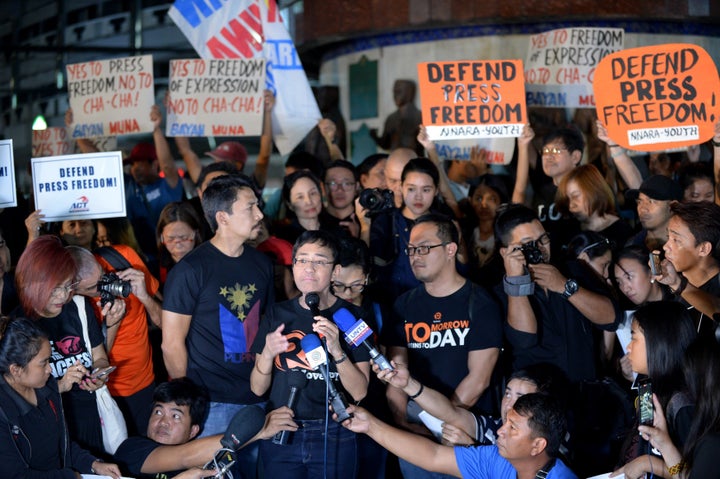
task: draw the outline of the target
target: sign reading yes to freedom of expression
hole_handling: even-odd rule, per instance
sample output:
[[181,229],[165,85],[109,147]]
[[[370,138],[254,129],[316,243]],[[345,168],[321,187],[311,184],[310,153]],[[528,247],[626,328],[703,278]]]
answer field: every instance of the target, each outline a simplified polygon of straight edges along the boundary
[[262,134],[263,112],[263,93],[265,86],[265,60],[260,58],[250,59],[207,59],[171,60],[170,71],[166,135],[171,136],[258,136]]
[[151,55],[139,56],[72,64],[67,67],[69,102],[73,112],[73,123],[71,134],[72,139],[149,132],[154,131],[150,116],[150,110],[155,101],[154,96],[153,64]]
[[14,167],[14,157],[13,152],[12,139],[0,140],[0,208],[11,207],[17,206],[17,196]]
[[519,137],[527,120],[522,62],[518,60],[484,60],[482,61],[428,62],[418,64],[423,123],[431,140],[451,140],[473,138]]
[[699,46],[688,44],[666,44],[625,50],[606,57],[597,68],[594,82],[597,116],[606,126],[610,137],[624,148],[645,151],[656,151],[702,143],[713,136],[714,126],[720,114],[720,81],[716,67],[708,53]]
[[69,219],[84,219],[126,216],[122,160],[121,151],[107,152],[39,158],[31,158],[32,174],[36,209],[42,209],[46,221],[57,221]]
[[614,52],[622,50],[624,43],[624,30],[615,28],[602,28],[574,27],[553,30],[531,36],[525,68],[527,106],[548,107],[592,108],[595,104],[593,96],[592,85],[596,67],[604,57]]

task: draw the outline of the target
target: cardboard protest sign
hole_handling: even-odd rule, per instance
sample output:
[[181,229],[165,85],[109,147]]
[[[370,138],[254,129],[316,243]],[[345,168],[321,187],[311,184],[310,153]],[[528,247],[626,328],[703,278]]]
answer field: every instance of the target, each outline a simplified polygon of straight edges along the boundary
[[62,127],[49,127],[43,130],[32,130],[32,157],[43,157],[70,154],[75,151],[75,141],[71,138],[66,128]]
[[263,93],[265,86],[265,59],[208,59],[172,60],[170,64],[170,74],[167,107],[166,134],[170,136],[259,136],[262,132],[264,107],[263,106]]
[[15,177],[13,148],[11,139],[6,140],[0,140],[0,208],[11,207],[17,206],[17,195]]
[[531,36],[525,68],[527,107],[593,108],[595,104],[593,96],[592,85],[596,67],[603,58],[612,53],[622,50],[624,43],[624,30],[616,28],[569,27],[545,32]]
[[33,185],[36,209],[41,209],[45,217],[45,221],[59,221],[69,219],[84,219],[126,216],[122,156],[120,151],[58,156],[31,159]]
[[293,149],[321,119],[321,115],[293,42],[280,17],[275,0],[240,0],[229,2],[192,2],[177,0],[168,13],[202,58],[254,58],[265,57],[267,66],[266,87],[275,93],[275,104],[272,111],[273,139],[281,155],[289,154]]
[[594,82],[597,116],[605,125],[611,138],[625,148],[643,151],[657,151],[702,143],[713,137],[714,125],[720,114],[720,81],[716,67],[708,53],[699,46],[688,44],[665,44],[624,50],[606,57],[597,68]]
[[431,140],[442,140],[480,138],[516,137],[521,134],[523,125],[527,122],[524,83],[521,60],[477,60],[479,61],[427,62],[418,64],[418,71],[423,123]]
[[155,101],[152,55],[129,57],[67,65],[69,103],[73,111],[73,124],[70,132],[73,139],[150,132],[154,131],[150,116],[150,110]]
[[514,138],[473,138],[473,139],[442,141],[435,142],[437,152],[440,158],[446,160],[470,160],[472,147],[477,147],[485,151],[485,160],[488,164],[505,165],[509,164],[512,160],[516,143]]

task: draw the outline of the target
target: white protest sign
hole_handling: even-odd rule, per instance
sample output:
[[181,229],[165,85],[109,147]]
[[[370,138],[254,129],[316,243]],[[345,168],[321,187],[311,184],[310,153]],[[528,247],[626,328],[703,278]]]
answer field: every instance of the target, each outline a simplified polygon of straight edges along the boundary
[[[118,150],[117,141],[117,137],[113,136],[103,136],[101,137],[95,137],[88,140],[96,147],[97,151],[113,151]],[[76,147],[74,150],[75,153],[81,153],[76,142]]]
[[470,155],[472,147],[477,147],[485,151],[486,157],[486,163],[491,164],[506,165],[511,162],[515,148],[515,138],[490,138],[480,139],[476,138],[474,139],[443,141],[436,141],[436,151],[441,159],[450,160],[470,160]]
[[126,216],[122,155],[120,151],[37,158],[31,159],[35,207],[43,212],[46,221],[57,221],[69,219],[84,219]]
[[276,95],[275,105],[272,112],[273,138],[276,146],[281,154],[288,154],[322,118],[293,42],[280,18],[275,0],[241,0],[230,2],[194,2],[177,0],[168,13],[202,58],[242,58],[267,57],[267,87]]
[[43,130],[32,130],[32,157],[42,157],[64,155],[75,152],[75,141],[71,138],[66,128],[62,127],[49,127]]
[[155,101],[152,55],[129,57],[67,65],[69,104],[73,111],[73,124],[70,131],[72,139],[150,132],[154,131],[150,118],[150,110]]
[[545,32],[531,36],[525,67],[527,107],[594,108],[595,104],[592,87],[595,68],[603,57],[623,49],[624,41],[624,30],[616,28],[570,27]]
[[11,207],[17,206],[17,195],[15,177],[13,148],[11,139],[6,140],[0,140],[0,208]]
[[166,136],[258,136],[262,134],[264,108],[263,103],[263,93],[265,86],[265,61],[261,58],[249,59],[206,59],[172,60],[170,64],[170,74],[167,104]]

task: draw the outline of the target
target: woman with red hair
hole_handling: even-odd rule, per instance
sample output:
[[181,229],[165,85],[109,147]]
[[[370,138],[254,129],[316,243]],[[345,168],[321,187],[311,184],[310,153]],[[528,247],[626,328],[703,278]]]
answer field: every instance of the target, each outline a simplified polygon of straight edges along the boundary
[[104,385],[103,379],[89,379],[90,373],[94,368],[108,367],[109,363],[103,344],[103,336],[91,305],[84,301],[91,347],[86,346],[77,303],[71,300],[77,284],[77,268],[72,256],[55,236],[43,236],[31,241],[21,256],[16,267],[16,284],[21,305],[12,316],[21,316],[33,319],[48,336],[52,347],[50,362],[52,374],[58,381],[59,390],[63,395],[63,404],[71,437],[84,448],[97,455],[103,453],[102,431],[95,398],[92,392]]

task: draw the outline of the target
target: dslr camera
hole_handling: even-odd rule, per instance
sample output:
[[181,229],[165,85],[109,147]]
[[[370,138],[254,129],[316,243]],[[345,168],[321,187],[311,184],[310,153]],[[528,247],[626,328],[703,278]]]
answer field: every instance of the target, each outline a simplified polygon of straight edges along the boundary
[[519,249],[521,250],[526,260],[526,264],[539,264],[544,262],[544,255],[542,250],[538,246],[536,241],[532,241],[522,245]]
[[388,189],[370,188],[361,191],[359,197],[359,204],[366,209],[366,216],[369,218],[373,218],[382,213],[392,210],[394,207],[394,196],[392,191]]
[[97,291],[99,292],[101,300],[101,307],[104,307],[107,303],[113,304],[116,297],[121,297],[125,298],[129,296],[132,291],[132,287],[129,281],[122,280],[113,272],[103,274],[100,280],[97,284]]

